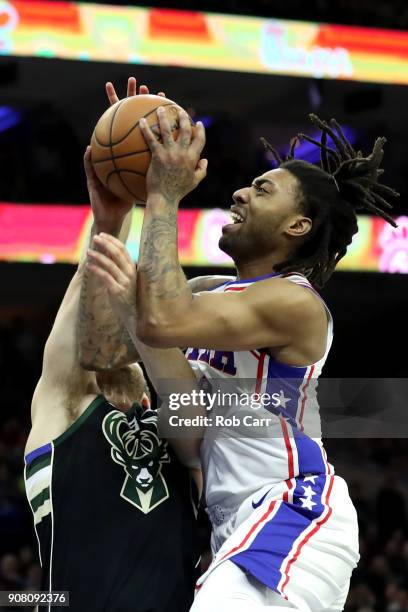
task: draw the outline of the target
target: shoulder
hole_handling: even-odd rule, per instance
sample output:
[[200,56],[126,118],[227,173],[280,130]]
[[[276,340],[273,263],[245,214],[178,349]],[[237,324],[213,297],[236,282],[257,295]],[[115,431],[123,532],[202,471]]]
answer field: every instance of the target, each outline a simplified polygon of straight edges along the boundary
[[327,327],[327,313],[324,303],[314,291],[307,287],[295,283],[285,278],[270,278],[255,283],[240,295],[246,294],[251,308],[256,314],[258,320],[262,321],[264,326],[273,329],[279,330],[280,334],[289,339],[299,338],[324,333]]
[[96,394],[83,392],[82,394],[78,395],[65,396],[58,393],[50,393],[41,378],[33,395],[31,410],[32,427],[29,434],[26,445],[25,454],[26,454],[56,439],[68,429],[83,413],[97,396]]
[[49,414],[55,415],[59,413],[65,414],[75,412],[77,407],[88,394],[89,390],[93,391],[96,384],[95,373],[85,370],[79,366],[72,368],[72,371],[57,377],[50,375],[46,368],[44,368],[33,395],[31,406],[32,423],[41,414]]
[[205,291],[210,291],[216,288],[221,286],[226,283],[235,280],[235,277],[231,276],[217,275],[205,276],[200,276],[189,280],[188,283],[190,288],[193,293],[197,293]]
[[288,316],[299,315],[303,319],[310,317],[313,318],[325,312],[324,303],[312,289],[307,287],[306,284],[298,284],[286,278],[269,278],[257,282],[250,285],[244,293],[259,301],[259,305],[267,312],[280,310],[284,314]]

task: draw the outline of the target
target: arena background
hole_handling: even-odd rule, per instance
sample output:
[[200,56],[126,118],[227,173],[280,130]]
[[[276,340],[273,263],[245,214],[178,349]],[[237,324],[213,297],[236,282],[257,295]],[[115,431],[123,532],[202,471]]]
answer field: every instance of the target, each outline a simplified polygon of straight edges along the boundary
[[[335,319],[335,340],[324,374],[331,377],[403,378],[407,376],[408,248],[408,160],[406,152],[408,133],[408,30],[408,8],[402,0],[321,0],[251,1],[225,0],[221,5],[214,1],[165,0],[137,5],[190,11],[209,11],[271,18],[377,27],[373,41],[381,45],[381,28],[394,29],[394,33],[383,31],[386,41],[402,41],[396,56],[405,70],[405,77],[387,82],[387,69],[381,82],[277,74],[221,70],[216,56],[213,60],[215,69],[100,61],[63,59],[48,51],[40,53],[33,43],[33,53],[19,53],[3,18],[0,25],[0,260],[0,342],[1,411],[0,416],[0,590],[37,588],[40,574],[31,517],[25,497],[22,474],[23,449],[29,426],[30,399],[40,372],[43,347],[59,303],[75,267],[71,262],[45,265],[33,256],[29,262],[7,250],[13,230],[18,233],[18,204],[83,205],[88,203],[81,158],[96,121],[106,106],[104,83],[112,79],[123,97],[128,76],[134,75],[154,91],[163,90],[207,125],[209,171],[207,180],[183,203],[183,208],[196,209],[229,208],[232,192],[271,165],[258,142],[263,134],[283,152],[292,135],[309,129],[306,114],[313,111],[326,118],[335,117],[350,130],[356,148],[366,149],[377,135],[386,135],[385,181],[402,193],[394,211],[402,231],[393,238],[399,249],[395,273],[365,271],[363,258],[353,271],[337,271],[323,292]],[[346,610],[352,612],[392,612],[408,610],[408,561],[407,500],[408,449],[405,439],[331,439],[325,445],[338,473],[347,478],[360,519],[362,559],[353,581]],[[0,2],[0,16],[11,9],[21,13],[40,4],[41,14],[55,2]],[[217,272],[226,268],[204,265],[185,267],[188,276]],[[208,527],[203,514],[200,520],[204,563],[208,560]],[[36,230],[28,228],[27,242],[34,248]],[[64,27],[61,18],[58,24],[49,20],[48,29]],[[357,29],[356,44],[366,30]]]

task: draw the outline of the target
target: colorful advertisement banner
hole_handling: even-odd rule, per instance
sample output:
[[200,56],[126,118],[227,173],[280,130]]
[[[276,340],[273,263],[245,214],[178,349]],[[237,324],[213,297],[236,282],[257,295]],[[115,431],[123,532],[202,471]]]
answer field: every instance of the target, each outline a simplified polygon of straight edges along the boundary
[[[81,254],[86,247],[92,222],[92,217],[89,206],[43,205],[21,205],[0,203],[0,260],[17,262],[64,263],[77,263]],[[354,271],[371,271],[397,273],[408,273],[408,215],[397,218],[398,227],[394,228],[380,218],[359,216],[359,232],[355,236],[346,256],[339,264],[338,269]],[[181,264],[187,266],[233,266],[231,259],[217,248],[222,226],[232,221],[227,211],[219,209],[180,209],[179,214],[179,250]],[[127,245],[133,259],[137,261],[139,250],[139,242],[143,218],[143,209],[139,207],[134,210],[132,226]]]
[[185,11],[33,0],[4,1],[0,2],[0,53],[8,55],[81,60],[112,61],[138,64],[176,66],[225,70],[403,84],[408,84],[408,32],[356,27]]

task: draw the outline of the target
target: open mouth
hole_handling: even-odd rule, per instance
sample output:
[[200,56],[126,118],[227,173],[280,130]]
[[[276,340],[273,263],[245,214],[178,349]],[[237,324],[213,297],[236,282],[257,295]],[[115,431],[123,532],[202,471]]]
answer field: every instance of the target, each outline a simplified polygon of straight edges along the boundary
[[239,213],[234,211],[231,211],[231,217],[233,221],[234,224],[241,223],[245,222],[244,221],[244,217]]

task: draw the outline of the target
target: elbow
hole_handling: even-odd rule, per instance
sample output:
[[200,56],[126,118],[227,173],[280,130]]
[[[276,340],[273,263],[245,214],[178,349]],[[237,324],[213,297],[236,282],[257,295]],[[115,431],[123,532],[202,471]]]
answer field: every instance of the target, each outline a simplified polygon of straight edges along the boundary
[[90,371],[98,371],[106,369],[106,364],[98,363],[96,359],[91,357],[87,352],[80,349],[78,352],[78,362],[80,366],[83,370]]
[[82,369],[88,371],[96,371],[99,369],[96,364],[84,358],[80,357],[79,360],[79,364]]
[[172,342],[170,326],[162,322],[160,322],[154,319],[149,319],[142,321],[138,321],[136,332],[140,341],[146,345],[155,348],[170,348],[178,345]]
[[83,370],[88,371],[98,371],[99,368],[96,367],[96,365],[86,361],[82,360],[80,360],[79,363],[80,366]]
[[86,371],[99,372],[105,372],[113,369],[110,364],[103,364],[93,361],[88,360],[80,359],[79,364],[82,369]]
[[92,370],[93,368],[91,367],[92,365],[91,361],[87,355],[86,356],[86,351],[82,351],[82,347],[78,347],[77,350],[77,356],[78,362],[81,368],[85,370]]

